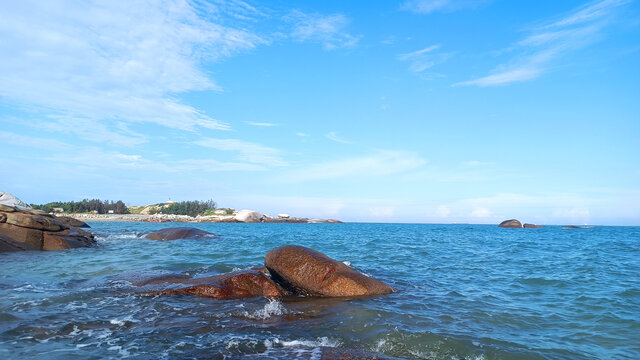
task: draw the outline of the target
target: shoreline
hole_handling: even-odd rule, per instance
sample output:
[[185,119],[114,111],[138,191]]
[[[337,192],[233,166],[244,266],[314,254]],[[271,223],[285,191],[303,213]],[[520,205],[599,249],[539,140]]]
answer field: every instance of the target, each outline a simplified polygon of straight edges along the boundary
[[75,213],[60,213],[55,216],[67,216],[81,221],[100,222],[142,222],[159,223],[170,222],[193,223],[342,223],[341,221],[333,219],[315,219],[291,217],[284,218],[282,217],[272,217],[265,214],[259,219],[240,221],[235,215],[218,215],[198,216],[194,217],[186,215],[160,214],[147,215],[143,214],[97,214]]

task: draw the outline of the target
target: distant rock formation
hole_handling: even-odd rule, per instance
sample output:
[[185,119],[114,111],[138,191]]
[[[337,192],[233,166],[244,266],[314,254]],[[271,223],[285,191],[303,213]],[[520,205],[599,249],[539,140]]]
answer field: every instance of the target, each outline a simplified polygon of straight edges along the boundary
[[191,227],[177,227],[173,228],[167,228],[163,229],[147,234],[145,238],[153,240],[166,240],[189,239],[197,239],[201,238],[217,236],[215,234],[195,228]]
[[81,247],[89,247],[95,245],[94,236],[90,233],[73,226],[51,215],[39,210],[34,210],[11,194],[2,192],[0,196],[2,201],[0,205],[0,252],[31,250],[43,250],[47,251],[62,250]]
[[235,220],[239,222],[245,222],[243,223],[252,222],[261,222],[263,219],[264,215],[261,213],[257,211],[251,210],[240,210],[235,216]]
[[515,219],[509,219],[511,220],[506,220],[500,223],[499,226],[499,227],[504,228],[523,228],[523,226],[521,222]]
[[541,228],[544,226],[532,224],[526,223],[522,226],[525,228]]
[[343,263],[330,258],[323,254],[311,249],[301,246],[289,245],[277,248],[268,252],[265,258],[265,265],[274,280],[284,288],[300,295],[311,296],[344,297],[380,295],[392,293],[393,289],[387,285],[352,269]]

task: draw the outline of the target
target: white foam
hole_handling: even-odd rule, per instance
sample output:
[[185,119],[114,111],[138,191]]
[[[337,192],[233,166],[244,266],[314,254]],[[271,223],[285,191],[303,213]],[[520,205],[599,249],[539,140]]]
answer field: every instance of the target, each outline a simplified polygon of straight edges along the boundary
[[316,348],[317,347],[336,347],[340,345],[340,343],[338,340],[330,339],[327,337],[320,337],[315,340],[307,340],[301,339],[288,341],[275,338],[273,341],[274,344],[279,344],[284,347],[298,347],[300,346]]
[[351,262],[347,261],[343,261],[344,264],[348,266],[352,265],[351,264]]
[[273,316],[277,316],[282,315],[287,313],[287,311],[284,307],[282,303],[275,299],[270,299],[268,303],[266,303],[264,307],[255,311],[251,313],[247,311],[242,312],[243,316],[247,317],[247,318],[264,320],[268,319]]

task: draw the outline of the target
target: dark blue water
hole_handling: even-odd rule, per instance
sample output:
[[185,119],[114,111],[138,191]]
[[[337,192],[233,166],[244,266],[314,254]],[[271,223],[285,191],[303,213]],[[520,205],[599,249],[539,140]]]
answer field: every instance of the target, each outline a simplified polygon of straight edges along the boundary
[[[557,226],[540,229],[500,229],[495,226],[467,225],[347,224],[195,224],[199,228],[222,235],[219,239],[160,242],[139,238],[145,233],[174,224],[118,223],[91,223],[100,247],[56,252],[0,253],[0,358],[71,359],[104,358],[318,358],[320,347],[358,349],[399,357],[427,359],[640,359],[640,227],[601,227],[567,230]],[[132,282],[144,276],[175,272],[196,276],[216,274],[262,265],[266,251],[288,243],[311,247],[393,286],[398,291],[392,295],[362,299],[291,299],[280,301],[262,299],[222,301],[190,296],[159,297],[139,295]]]

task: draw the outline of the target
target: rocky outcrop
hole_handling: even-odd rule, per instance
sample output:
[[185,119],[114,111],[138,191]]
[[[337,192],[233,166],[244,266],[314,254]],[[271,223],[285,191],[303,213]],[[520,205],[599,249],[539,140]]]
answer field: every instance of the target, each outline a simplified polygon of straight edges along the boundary
[[392,293],[393,289],[387,285],[352,269],[343,263],[330,258],[314,250],[300,246],[289,245],[277,248],[267,253],[265,260],[265,265],[274,280],[286,289],[298,295],[310,296],[347,297],[379,295]]
[[146,235],[145,238],[153,240],[166,240],[189,239],[198,239],[212,237],[218,236],[212,233],[195,228],[191,227],[176,227],[174,228],[167,228],[156,231]]
[[239,222],[245,222],[243,223],[254,222],[261,222],[263,219],[264,215],[261,213],[257,211],[249,210],[240,210],[235,216],[235,220]]
[[69,216],[56,216],[56,219],[71,227],[84,228],[90,228],[90,226],[86,223],[82,221]]
[[526,223],[523,226],[523,228],[541,228],[544,226],[532,224]]
[[500,223],[499,226],[499,227],[504,228],[522,228],[523,226],[521,222],[515,219],[509,219],[511,220],[506,220]]
[[49,251],[94,246],[95,242],[93,235],[76,227],[70,226],[53,216],[39,210],[35,210],[19,205],[24,203],[10,194],[2,193],[5,199],[11,199],[11,203],[19,206],[9,206],[7,201],[0,206],[0,252],[28,250],[44,250]]
[[[161,291],[149,292],[146,294],[155,295],[168,295],[187,294],[208,297],[221,300],[251,297],[278,297],[284,295],[285,291],[279,286],[268,276],[265,273],[251,270],[247,270],[213,277],[191,279],[177,278],[175,277],[166,279],[168,283],[178,283],[188,285],[180,288]],[[158,284],[161,280],[154,279],[142,284]]]

